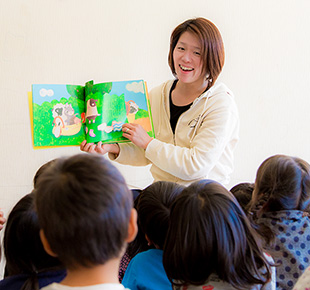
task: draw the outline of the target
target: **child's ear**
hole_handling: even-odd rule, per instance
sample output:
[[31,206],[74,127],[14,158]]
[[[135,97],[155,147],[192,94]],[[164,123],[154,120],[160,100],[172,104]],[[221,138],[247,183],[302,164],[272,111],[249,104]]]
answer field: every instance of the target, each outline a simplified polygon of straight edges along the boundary
[[40,234],[40,238],[43,245],[44,249],[49,255],[53,257],[57,257],[57,254],[56,254],[52,251],[48,242],[45,235],[43,230],[41,229],[39,233]]
[[151,246],[153,243],[152,242],[147,235],[146,233],[145,235],[145,239],[147,240],[148,244],[148,246]]
[[128,243],[132,242],[135,238],[137,234],[138,230],[137,221],[137,211],[133,208],[131,211],[130,219],[129,222],[128,231],[128,235],[126,241]]

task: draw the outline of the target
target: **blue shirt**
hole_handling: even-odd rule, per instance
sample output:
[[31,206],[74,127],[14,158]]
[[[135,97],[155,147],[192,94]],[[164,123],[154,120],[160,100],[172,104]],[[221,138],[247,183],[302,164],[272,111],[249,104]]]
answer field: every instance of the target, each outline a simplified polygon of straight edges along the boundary
[[158,249],[150,249],[150,250],[137,254],[130,262],[126,270],[122,283],[124,286],[132,290],[141,290],[145,289],[152,290],[163,290],[167,289],[171,290],[172,286],[168,278],[164,269],[162,260],[163,258],[163,251]]

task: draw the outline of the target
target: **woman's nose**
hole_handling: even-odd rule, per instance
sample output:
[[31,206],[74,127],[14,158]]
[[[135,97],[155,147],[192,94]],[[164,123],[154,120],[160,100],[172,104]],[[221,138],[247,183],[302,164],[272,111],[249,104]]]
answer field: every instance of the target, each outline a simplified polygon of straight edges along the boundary
[[187,62],[189,62],[191,58],[190,59],[190,55],[189,52],[184,52],[182,59]]

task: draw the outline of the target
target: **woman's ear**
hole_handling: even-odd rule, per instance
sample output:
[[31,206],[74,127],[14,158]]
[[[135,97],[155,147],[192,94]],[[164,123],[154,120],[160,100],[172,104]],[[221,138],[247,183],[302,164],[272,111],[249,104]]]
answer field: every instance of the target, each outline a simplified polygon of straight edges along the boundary
[[128,235],[126,241],[128,243],[132,242],[135,238],[137,234],[138,230],[137,221],[137,211],[133,208],[131,211],[130,219],[129,222],[128,231]]
[[41,229],[39,233],[40,234],[40,238],[43,245],[44,249],[49,255],[53,257],[57,257],[57,254],[56,254],[52,251],[50,246],[47,240],[43,230]]

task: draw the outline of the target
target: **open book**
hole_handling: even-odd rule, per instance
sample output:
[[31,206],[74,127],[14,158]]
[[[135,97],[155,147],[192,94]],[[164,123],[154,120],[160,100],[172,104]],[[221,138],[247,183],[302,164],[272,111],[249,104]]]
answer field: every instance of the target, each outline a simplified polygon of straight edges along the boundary
[[30,108],[32,123],[33,143],[35,147],[80,145],[82,141],[86,139],[88,143],[95,143],[102,141],[103,143],[130,142],[128,139],[123,137],[122,126],[125,123],[136,123],[141,125],[148,133],[152,137],[154,137],[154,132],[146,85],[143,80],[138,80],[134,81],[130,81],[108,82],[96,84],[91,81],[86,83],[85,86],[77,85],[41,84],[32,84],[32,98]]

